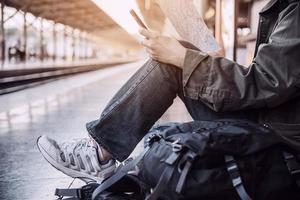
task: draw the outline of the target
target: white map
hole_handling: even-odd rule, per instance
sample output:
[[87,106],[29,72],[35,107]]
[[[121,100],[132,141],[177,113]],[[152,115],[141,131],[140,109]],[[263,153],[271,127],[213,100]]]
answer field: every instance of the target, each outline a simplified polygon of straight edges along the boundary
[[160,6],[162,10],[168,18],[182,39],[187,41],[193,44],[201,50],[205,52],[216,52],[220,49],[213,35],[206,25],[203,19],[197,10],[192,0],[158,0],[157,2]]

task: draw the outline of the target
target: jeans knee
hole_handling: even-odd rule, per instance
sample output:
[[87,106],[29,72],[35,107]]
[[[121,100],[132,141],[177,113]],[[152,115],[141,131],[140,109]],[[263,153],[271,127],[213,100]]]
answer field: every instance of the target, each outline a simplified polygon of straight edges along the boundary
[[165,74],[172,73],[172,75],[176,74],[179,75],[177,74],[182,74],[182,70],[179,68],[173,65],[165,63],[163,63],[159,61],[155,60],[151,58],[149,58],[148,61],[149,64],[153,66],[156,66],[159,70]]
[[164,81],[165,81],[172,84],[174,86],[178,87],[178,93],[181,93],[182,89],[182,70],[179,68],[173,65],[168,64],[157,61],[153,59],[149,59],[148,62],[149,65],[155,68],[153,71],[154,71],[152,75],[156,78],[160,77],[164,79]]

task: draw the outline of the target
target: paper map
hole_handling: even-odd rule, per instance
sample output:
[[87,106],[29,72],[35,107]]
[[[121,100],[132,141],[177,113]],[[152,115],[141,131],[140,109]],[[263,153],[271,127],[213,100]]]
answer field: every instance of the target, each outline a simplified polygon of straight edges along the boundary
[[173,25],[176,30],[182,39],[187,41],[193,44],[201,50],[205,52],[217,52],[219,49],[218,45],[213,35],[206,25],[203,19],[197,10],[192,0],[158,0],[157,4],[158,3],[165,14]]

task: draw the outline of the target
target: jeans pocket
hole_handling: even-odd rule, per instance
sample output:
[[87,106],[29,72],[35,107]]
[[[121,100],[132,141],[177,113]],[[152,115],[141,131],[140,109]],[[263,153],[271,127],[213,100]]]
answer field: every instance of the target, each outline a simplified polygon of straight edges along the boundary
[[199,89],[196,88],[186,87],[183,89],[184,95],[184,96],[194,100],[199,100]]

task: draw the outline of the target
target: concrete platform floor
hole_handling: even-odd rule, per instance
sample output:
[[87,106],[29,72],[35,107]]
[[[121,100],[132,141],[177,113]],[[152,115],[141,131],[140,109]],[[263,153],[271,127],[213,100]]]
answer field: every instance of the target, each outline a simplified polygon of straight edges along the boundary
[[[74,76],[36,87],[7,95],[0,96],[0,199],[7,200],[40,200],[57,199],[54,195],[54,191],[56,187],[67,187],[72,179],[51,167],[41,156],[36,146],[36,140],[39,135],[46,134],[58,140],[69,140],[72,138],[77,138],[88,137],[85,128],[85,123],[98,117],[106,104],[118,89],[144,62],[136,62]],[[180,100],[176,99],[174,104],[159,121],[189,121],[191,119]],[[74,186],[79,186],[83,183],[79,181],[75,181]]]

